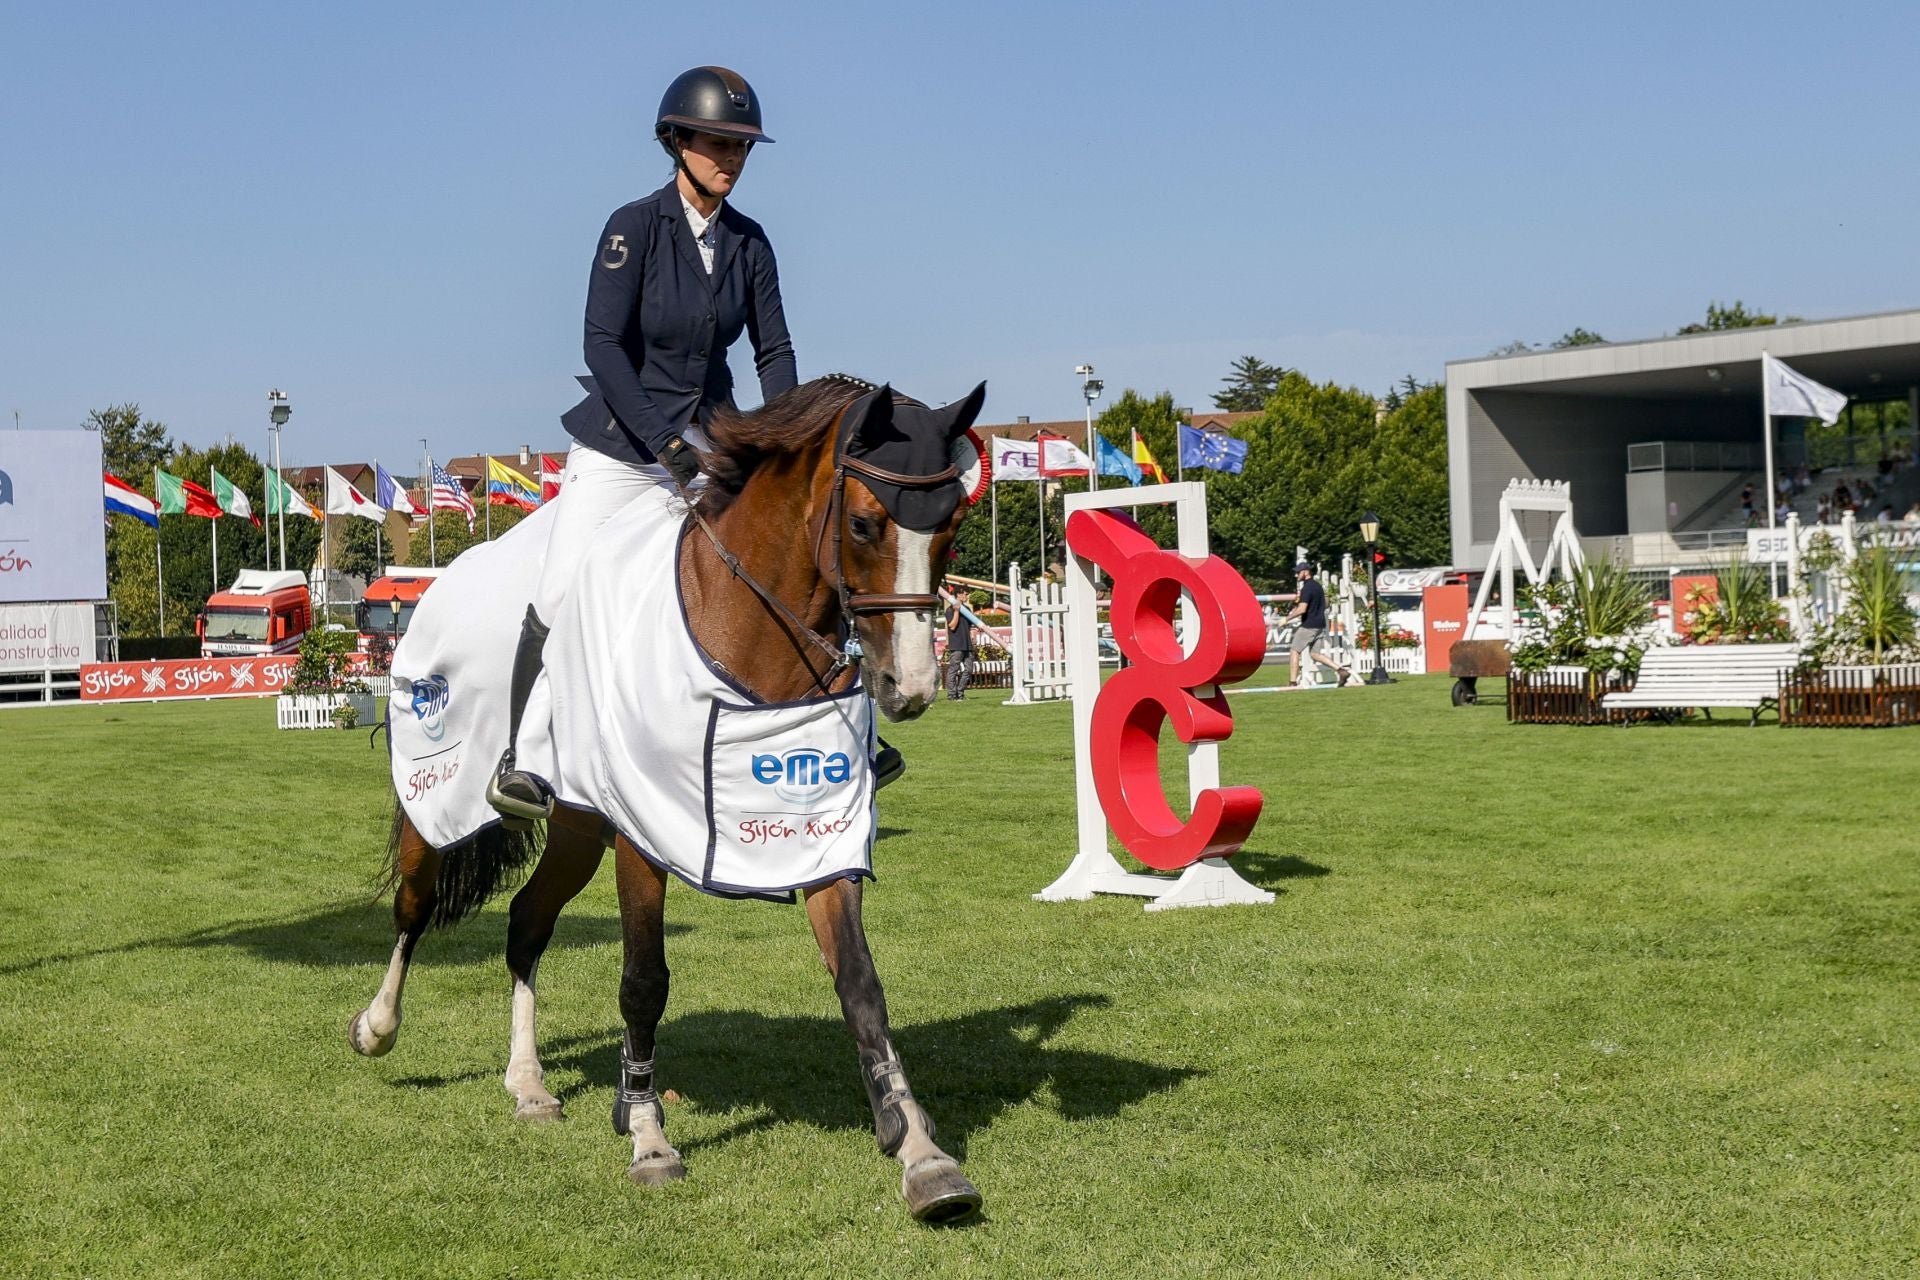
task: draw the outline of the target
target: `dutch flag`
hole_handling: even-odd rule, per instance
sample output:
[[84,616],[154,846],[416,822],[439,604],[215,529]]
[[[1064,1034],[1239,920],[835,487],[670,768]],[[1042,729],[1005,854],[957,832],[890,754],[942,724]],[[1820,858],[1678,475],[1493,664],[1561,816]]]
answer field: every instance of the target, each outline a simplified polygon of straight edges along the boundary
[[144,495],[123,480],[109,473],[104,473],[105,513],[127,515],[144,522],[157,529],[159,525],[159,509],[155,500]]

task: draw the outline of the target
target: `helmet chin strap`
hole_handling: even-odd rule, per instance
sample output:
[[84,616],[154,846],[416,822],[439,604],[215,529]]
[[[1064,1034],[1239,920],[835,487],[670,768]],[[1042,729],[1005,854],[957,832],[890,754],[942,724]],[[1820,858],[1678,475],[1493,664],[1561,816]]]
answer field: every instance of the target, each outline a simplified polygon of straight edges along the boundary
[[676,168],[686,176],[688,182],[699,195],[708,200],[719,200],[718,196],[701,183],[692,173],[690,168],[684,160],[683,147],[676,141],[673,150]]

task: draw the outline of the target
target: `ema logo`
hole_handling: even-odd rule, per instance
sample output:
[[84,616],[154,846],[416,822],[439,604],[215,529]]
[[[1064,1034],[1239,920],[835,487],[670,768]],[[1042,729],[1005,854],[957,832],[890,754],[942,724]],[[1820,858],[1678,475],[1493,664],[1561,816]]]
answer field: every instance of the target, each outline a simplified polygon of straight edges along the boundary
[[0,505],[14,504],[13,485],[10,476],[4,471],[0,471]]
[[450,703],[450,689],[448,680],[442,675],[436,674],[411,683],[411,707],[429,740],[438,742],[444,734],[445,728],[441,718]]
[[844,752],[825,753],[813,748],[795,748],[783,756],[755,754],[751,766],[754,778],[761,783],[773,787],[776,795],[789,802],[808,803],[824,795],[830,787],[846,784],[852,776],[852,761]]

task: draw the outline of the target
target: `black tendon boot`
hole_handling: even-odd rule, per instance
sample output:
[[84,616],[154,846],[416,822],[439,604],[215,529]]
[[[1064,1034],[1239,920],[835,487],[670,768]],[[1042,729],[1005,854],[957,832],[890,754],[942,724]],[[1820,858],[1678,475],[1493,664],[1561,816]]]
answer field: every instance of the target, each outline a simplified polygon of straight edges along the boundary
[[487,790],[487,801],[503,815],[503,825],[512,830],[526,830],[552,814],[553,796],[542,780],[515,768],[515,746],[524,711],[532,687],[543,666],[543,651],[549,631],[530,604],[525,616],[511,674],[509,716],[509,741]]

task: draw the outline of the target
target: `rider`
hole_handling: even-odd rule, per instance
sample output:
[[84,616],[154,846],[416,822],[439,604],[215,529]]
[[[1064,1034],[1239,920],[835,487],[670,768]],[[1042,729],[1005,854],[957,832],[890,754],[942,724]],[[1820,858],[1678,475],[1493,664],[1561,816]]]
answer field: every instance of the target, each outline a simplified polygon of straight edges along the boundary
[[[760,101],[744,78],[724,67],[691,68],[671,82],[659,104],[654,135],[674,163],[674,175],[664,188],[613,212],[596,247],[585,312],[586,397],[561,418],[572,438],[539,586],[525,618],[511,674],[508,746],[488,789],[488,801],[509,819],[524,823],[548,816],[553,798],[538,778],[515,769],[515,744],[528,695],[540,671],[548,628],[598,527],[649,486],[672,483],[686,489],[700,481],[701,425],[716,408],[734,404],[727,350],[744,330],[752,342],[764,400],[797,386],[797,366],[782,307],[775,257],[762,226],[726,204],[754,144],[774,141],[762,131]],[[887,781],[902,768],[897,752],[883,752],[878,773]]]

